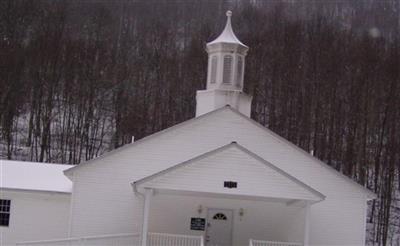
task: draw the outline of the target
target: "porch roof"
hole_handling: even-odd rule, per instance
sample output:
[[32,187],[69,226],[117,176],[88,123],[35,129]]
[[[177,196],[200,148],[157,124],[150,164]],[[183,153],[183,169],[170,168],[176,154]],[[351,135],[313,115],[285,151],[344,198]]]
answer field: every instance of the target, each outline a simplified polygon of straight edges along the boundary
[[[287,200],[301,200],[317,202],[325,199],[325,196],[313,188],[294,177],[247,149],[235,142],[231,143],[156,173],[133,182],[132,185],[136,191],[140,189],[151,188],[168,193],[191,194],[201,194],[209,196],[258,200],[272,199]],[[226,182],[231,182],[230,184],[238,187],[226,187]]]

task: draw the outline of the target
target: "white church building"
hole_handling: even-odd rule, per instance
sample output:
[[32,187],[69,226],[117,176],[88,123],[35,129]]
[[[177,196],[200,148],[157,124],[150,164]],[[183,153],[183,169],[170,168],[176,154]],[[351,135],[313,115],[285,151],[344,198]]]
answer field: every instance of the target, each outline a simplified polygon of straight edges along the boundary
[[[207,44],[208,60],[207,88],[197,92],[196,117],[76,166],[72,167],[65,165],[58,170],[56,186],[46,185],[47,189],[41,188],[34,184],[1,182],[1,197],[0,210],[1,218],[1,245],[91,245],[188,246],[282,246],[337,245],[348,246],[365,244],[367,201],[375,198],[375,194],[250,118],[252,97],[243,92],[245,57],[249,48],[238,40],[231,27],[231,12],[228,11],[225,29],[217,39]],[[2,161],[1,179],[5,180],[19,162]],[[27,171],[33,175],[38,174],[37,182],[49,179],[47,184],[51,184],[51,178],[40,175],[40,171]],[[49,164],[24,164],[20,168],[45,167],[51,169]],[[3,225],[2,218],[8,218],[8,225]]]

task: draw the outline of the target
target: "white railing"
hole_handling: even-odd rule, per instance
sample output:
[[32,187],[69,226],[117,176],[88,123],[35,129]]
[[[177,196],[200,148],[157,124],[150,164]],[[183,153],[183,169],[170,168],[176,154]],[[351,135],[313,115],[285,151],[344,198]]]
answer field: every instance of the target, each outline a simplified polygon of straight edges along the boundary
[[112,234],[108,235],[91,236],[71,238],[34,241],[19,242],[15,244],[18,246],[133,246],[140,245],[141,239],[140,234]]
[[304,244],[299,243],[287,242],[269,241],[258,240],[250,239],[249,245],[252,246],[301,246]]
[[177,234],[157,233],[148,233],[148,245],[151,246],[204,246],[204,241],[202,236],[197,236],[181,235]]

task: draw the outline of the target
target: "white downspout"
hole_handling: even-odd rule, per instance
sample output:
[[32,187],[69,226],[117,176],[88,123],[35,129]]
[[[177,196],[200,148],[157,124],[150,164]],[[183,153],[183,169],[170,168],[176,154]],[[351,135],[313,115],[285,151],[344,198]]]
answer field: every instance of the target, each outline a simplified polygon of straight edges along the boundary
[[307,201],[306,203],[305,212],[305,216],[304,233],[304,238],[303,245],[305,246],[309,246],[309,236],[310,218],[310,210],[311,206],[310,202]]
[[75,187],[76,187],[75,182],[75,172],[72,172],[72,176],[71,179],[72,183],[72,187],[70,199],[69,217],[68,220],[68,230],[67,234],[68,238],[71,238],[72,236],[72,227],[73,219],[74,205]]
[[367,239],[366,235],[367,231],[367,226],[368,210],[368,202],[367,197],[365,197],[364,212],[364,221],[363,225],[362,240],[363,244],[361,245],[365,246],[367,243]]
[[145,188],[144,197],[144,210],[143,214],[142,233],[142,246],[147,246],[148,229],[149,221],[149,215],[151,199],[153,194],[153,189],[147,188]]

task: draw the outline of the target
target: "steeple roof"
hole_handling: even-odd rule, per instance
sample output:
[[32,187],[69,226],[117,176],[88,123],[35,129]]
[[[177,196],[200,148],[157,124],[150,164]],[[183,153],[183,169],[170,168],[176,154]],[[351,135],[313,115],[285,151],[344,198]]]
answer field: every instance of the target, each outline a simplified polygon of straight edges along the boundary
[[231,22],[232,11],[228,11],[226,12],[227,20],[225,27],[223,31],[215,40],[208,43],[207,44],[207,45],[211,45],[217,43],[229,43],[238,44],[247,47],[247,46],[240,41],[236,36],[233,31],[232,27]]

